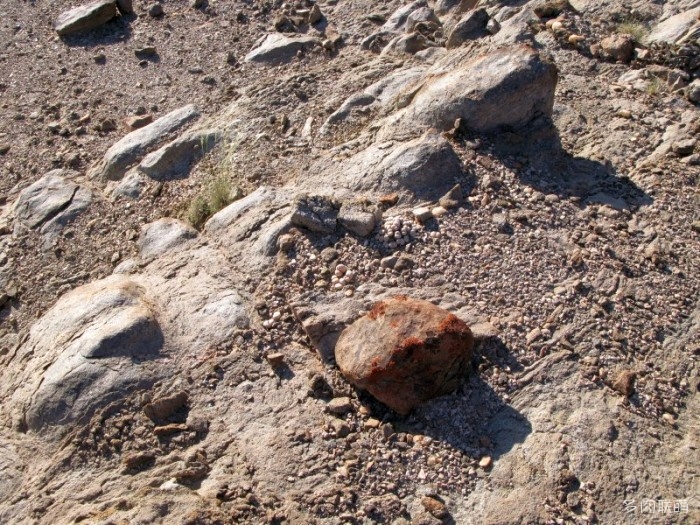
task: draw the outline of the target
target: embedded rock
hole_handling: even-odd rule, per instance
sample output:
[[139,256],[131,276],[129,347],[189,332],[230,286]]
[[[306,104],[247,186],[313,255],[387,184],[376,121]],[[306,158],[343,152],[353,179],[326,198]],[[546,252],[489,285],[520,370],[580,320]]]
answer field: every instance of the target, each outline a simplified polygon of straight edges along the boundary
[[124,397],[135,388],[146,388],[154,382],[155,374],[147,363],[158,356],[164,340],[153,305],[145,289],[124,276],[113,276],[78,288],[65,295],[32,327],[29,338],[17,351],[3,380],[3,399],[10,399],[15,426],[36,431],[52,426],[60,426],[75,422],[85,422],[98,409],[108,403]]
[[342,171],[350,188],[356,191],[381,193],[386,194],[394,192],[407,192],[417,197],[433,200],[438,198],[453,185],[455,179],[462,175],[462,164],[448,141],[438,133],[428,133],[423,136],[408,142],[396,144],[376,144],[348,160]]
[[31,229],[37,229],[42,233],[51,233],[57,231],[74,219],[87,208],[91,201],[91,192],[87,189],[64,177],[68,173],[61,169],[52,171],[22,191],[14,205],[14,212],[18,222]]
[[414,32],[406,35],[400,35],[391,40],[381,52],[382,55],[397,54],[415,54],[428,48],[433,47],[437,45],[418,32]]
[[305,228],[311,231],[322,233],[332,233],[336,228],[338,212],[334,203],[326,197],[318,196],[302,196],[296,200],[295,207],[291,217],[292,224]]
[[618,34],[607,37],[601,41],[601,47],[604,55],[617,61],[625,63],[630,61],[632,57],[634,49],[633,39],[630,35],[624,34]]
[[470,12],[461,19],[454,27],[450,33],[445,46],[449,49],[458,47],[463,43],[470,40],[474,40],[488,35],[489,34],[486,28],[489,18],[485,9],[481,8]]
[[371,234],[379,220],[381,220],[382,214],[381,210],[375,205],[370,204],[366,202],[347,202],[342,205],[338,214],[338,221],[344,227],[353,233],[362,237],[365,237]]
[[56,21],[55,26],[58,35],[64,36],[91,30],[98,27],[117,16],[117,7],[116,0],[101,0],[87,5],[78,7],[62,13]]
[[399,296],[376,303],[370,312],[356,321],[342,332],[335,348],[335,359],[344,377],[358,388],[366,390],[380,401],[401,414],[406,414],[425,401],[449,393],[456,388],[469,367],[473,343],[472,333],[465,323],[449,312],[429,302]]
[[193,105],[188,105],[171,112],[146,126],[130,133],[108,149],[99,165],[92,171],[91,175],[106,180],[120,180],[131,165],[135,164],[151,148],[159,143],[169,134],[179,129],[188,123],[199,117],[199,113]]
[[695,8],[679,13],[665,20],[657,25],[646,38],[646,42],[665,42],[671,44],[680,43],[689,32],[693,26],[697,25],[700,14],[700,7]]
[[449,12],[462,13],[473,9],[478,4],[478,0],[436,0],[434,10],[439,16]]
[[213,148],[220,139],[220,133],[216,130],[200,130],[187,133],[146,156],[139,165],[139,170],[155,180],[166,180],[183,177],[187,174],[193,161],[199,158],[205,153]]
[[195,229],[181,221],[171,218],[161,218],[161,219],[143,226],[142,233],[138,243],[141,257],[145,259],[150,259],[182,246],[198,236]]
[[[431,76],[415,94],[410,103],[402,110],[386,119],[382,137],[388,139],[400,134],[402,137],[408,129],[414,134],[433,128],[443,131],[452,129],[456,120],[461,118],[461,125],[464,129],[479,133],[495,132],[505,128],[521,128],[538,116],[551,117],[554,101],[554,93],[558,76],[556,66],[542,59],[534,49],[523,45],[486,54],[469,61],[464,65],[447,72]],[[454,57],[448,55],[448,60],[453,61],[459,58],[461,54]]]
[[260,46],[254,49],[247,54],[244,61],[255,64],[266,64],[273,65],[288,62],[294,58],[299,52],[313,47],[318,43],[318,39],[306,36],[290,37],[280,34],[270,34],[265,39]]

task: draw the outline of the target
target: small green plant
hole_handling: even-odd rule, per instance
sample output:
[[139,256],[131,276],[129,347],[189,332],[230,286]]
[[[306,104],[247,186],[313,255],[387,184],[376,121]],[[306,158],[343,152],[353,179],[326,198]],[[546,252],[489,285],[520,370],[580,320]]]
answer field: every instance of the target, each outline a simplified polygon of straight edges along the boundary
[[192,200],[186,212],[186,220],[196,228],[199,229],[203,226],[207,219],[219,211],[238,198],[240,198],[240,192],[232,190],[231,182],[229,178],[225,176],[221,176],[215,179]]
[[642,43],[648,34],[649,30],[647,26],[643,23],[638,21],[633,20],[629,20],[623,22],[618,25],[616,29],[617,33],[623,34],[627,34],[631,35],[635,42]]
[[664,81],[657,77],[652,77],[648,82],[646,87],[646,91],[648,95],[655,96],[664,91],[666,86]]

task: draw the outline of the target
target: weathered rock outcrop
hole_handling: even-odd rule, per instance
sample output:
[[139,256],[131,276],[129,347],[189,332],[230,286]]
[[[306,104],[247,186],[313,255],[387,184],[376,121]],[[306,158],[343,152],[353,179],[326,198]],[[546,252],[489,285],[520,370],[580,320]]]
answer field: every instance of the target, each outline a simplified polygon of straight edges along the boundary
[[134,388],[150,386],[157,376],[147,363],[157,357],[164,342],[155,307],[146,290],[125,276],[114,276],[77,289],[67,294],[38,322],[33,326],[29,338],[19,349],[12,363],[14,374],[3,377],[3,397],[9,400],[16,427],[39,431],[47,427],[84,422],[100,407],[124,396]]
[[294,37],[290,37],[280,34],[269,34],[261,44],[246,55],[245,61],[254,64],[266,64],[273,65],[287,62],[296,56],[298,52],[309,49],[319,42],[316,38],[304,36]]
[[459,55],[446,57],[436,68],[447,70],[427,77],[421,88],[416,92],[410,104],[385,120],[382,138],[405,134],[408,129],[414,134],[433,128],[443,131],[451,129],[459,117],[463,128],[476,133],[490,133],[506,128],[522,127],[540,115],[547,117],[551,115],[554,102],[554,93],[557,82],[557,70],[555,65],[546,61],[531,47],[519,46],[485,54],[453,69],[448,67],[458,59]]
[[401,414],[406,414],[425,401],[450,392],[456,388],[469,367],[473,342],[473,337],[469,328],[465,323],[449,312],[428,302],[400,296],[376,303],[370,312],[350,325],[341,335],[335,348],[336,361],[343,375],[356,386],[366,390],[379,400]]
[[36,229],[45,234],[55,233],[68,223],[73,220],[89,206],[92,198],[89,190],[66,178],[67,172],[63,170],[53,170],[37,181],[23,190],[14,205],[13,209],[17,220],[23,225],[31,229]]
[[150,124],[127,135],[108,149],[99,165],[92,170],[91,175],[103,180],[118,180],[122,178],[128,169],[147,153],[149,149],[161,142],[169,134],[181,128],[186,124],[199,117],[199,111],[192,105],[188,105],[171,112]]

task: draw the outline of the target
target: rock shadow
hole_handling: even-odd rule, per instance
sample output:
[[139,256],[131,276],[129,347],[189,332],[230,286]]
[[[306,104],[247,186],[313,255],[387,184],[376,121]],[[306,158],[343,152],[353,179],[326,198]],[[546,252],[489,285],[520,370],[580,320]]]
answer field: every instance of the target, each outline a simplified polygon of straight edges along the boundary
[[69,47],[83,47],[88,49],[100,46],[116,44],[130,39],[132,35],[131,23],[138,18],[136,14],[123,14],[110,20],[101,26],[91,30],[71,35],[61,36],[61,41]]
[[538,118],[528,128],[519,130],[504,130],[500,133],[485,137],[492,153],[496,156],[508,167],[516,172],[521,182],[545,194],[554,194],[564,199],[577,198],[582,207],[590,205],[606,205],[619,211],[636,211],[639,207],[653,203],[653,198],[626,176],[620,175],[610,162],[602,162],[587,158],[575,156],[564,149],[558,130],[550,120],[545,118]]
[[424,404],[405,417],[400,416],[363,393],[363,398],[370,402],[376,417],[393,424],[395,432],[406,432],[428,436],[435,440],[448,444],[475,459],[489,456],[495,460],[508,453],[516,444],[523,443],[533,429],[527,418],[508,403],[482,376],[482,372],[494,367],[507,372],[506,376],[522,370],[522,366],[499,338],[490,338],[476,344],[471,369],[458,389],[454,393],[434,399]]

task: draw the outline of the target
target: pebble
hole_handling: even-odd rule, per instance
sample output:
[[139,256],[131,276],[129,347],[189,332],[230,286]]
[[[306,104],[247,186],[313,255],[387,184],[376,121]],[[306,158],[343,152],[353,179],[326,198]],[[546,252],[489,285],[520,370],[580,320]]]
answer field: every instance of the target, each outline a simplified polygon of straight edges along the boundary
[[483,469],[487,469],[491,467],[493,462],[491,457],[489,456],[484,456],[479,462],[479,467]]
[[162,5],[159,3],[155,3],[151,5],[150,5],[148,9],[148,14],[152,17],[158,17],[163,15],[164,11]]
[[417,207],[412,212],[414,217],[419,223],[424,223],[430,220],[433,216],[433,214],[429,208],[425,207]]

